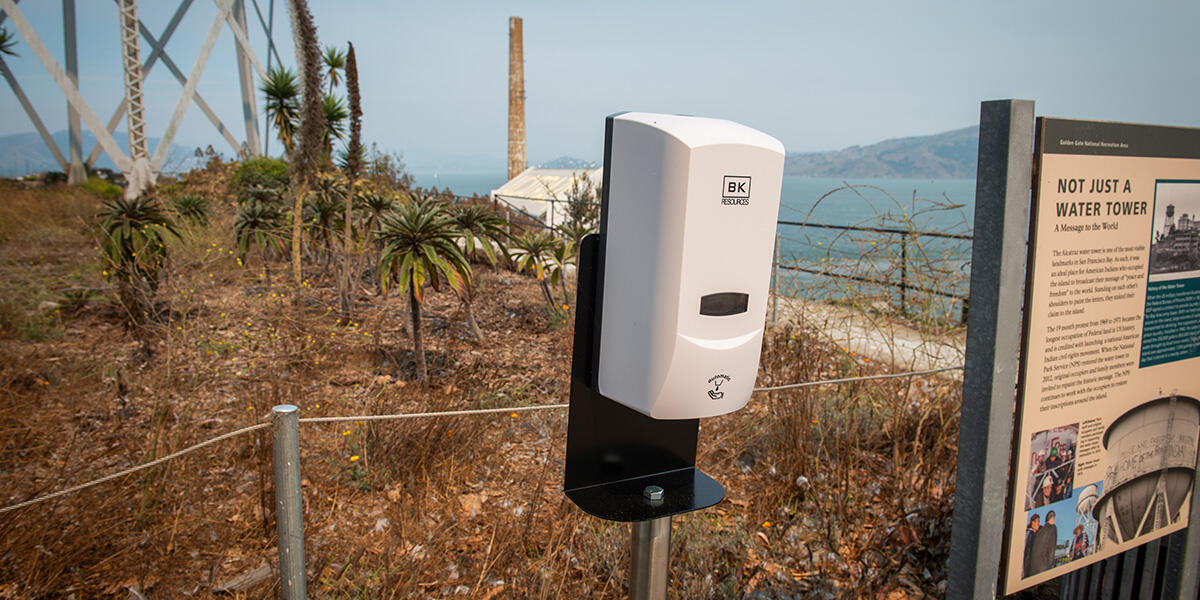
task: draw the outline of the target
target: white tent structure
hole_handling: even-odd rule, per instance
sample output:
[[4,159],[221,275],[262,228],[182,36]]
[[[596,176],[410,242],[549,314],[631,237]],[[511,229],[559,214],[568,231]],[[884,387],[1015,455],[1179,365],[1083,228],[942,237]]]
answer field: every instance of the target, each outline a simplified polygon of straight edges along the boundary
[[[492,200],[514,210],[519,211],[549,227],[555,227],[563,223],[567,218],[567,211],[571,201],[568,193],[575,181],[587,177],[595,189],[599,190],[602,180],[603,168],[559,169],[550,169],[528,168],[499,188],[491,191],[490,196]],[[598,197],[591,200],[598,202]]]

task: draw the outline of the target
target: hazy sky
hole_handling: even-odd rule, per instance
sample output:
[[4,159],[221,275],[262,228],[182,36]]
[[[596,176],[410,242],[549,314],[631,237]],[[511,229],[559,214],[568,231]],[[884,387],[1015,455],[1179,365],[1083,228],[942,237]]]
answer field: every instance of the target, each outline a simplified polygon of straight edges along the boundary
[[[723,117],[756,127],[781,139],[789,151],[829,150],[896,137],[936,133],[977,123],[980,100],[1015,97],[1035,100],[1038,115],[1200,126],[1200,34],[1200,1],[1181,1],[841,2],[423,2],[310,0],[322,44],[356,44],[364,104],[364,137],[386,149],[401,151],[414,168],[444,162],[447,155],[486,155],[502,166],[506,148],[508,16],[524,17],[528,158],[535,163],[566,154],[592,160],[601,159],[604,115],[627,109]],[[102,0],[80,0],[78,6],[81,89],[105,122],[122,95],[116,4]],[[198,89],[239,138],[243,137],[231,32],[223,31]],[[65,101],[19,35],[16,57],[5,58],[51,130],[65,128]],[[187,74],[216,12],[212,2],[196,0],[167,49]],[[160,136],[182,88],[160,63],[146,83],[149,134]],[[62,63],[61,2],[27,0],[18,5]],[[197,108],[191,107],[175,142],[188,146],[209,144],[229,154],[229,149]],[[0,85],[0,135],[34,130],[9,89]],[[275,39],[286,65],[295,65],[286,2],[275,0]],[[141,1],[142,18],[156,36],[162,31],[178,2]],[[253,42],[264,62],[266,41],[248,0]],[[272,0],[257,0],[265,16]]]

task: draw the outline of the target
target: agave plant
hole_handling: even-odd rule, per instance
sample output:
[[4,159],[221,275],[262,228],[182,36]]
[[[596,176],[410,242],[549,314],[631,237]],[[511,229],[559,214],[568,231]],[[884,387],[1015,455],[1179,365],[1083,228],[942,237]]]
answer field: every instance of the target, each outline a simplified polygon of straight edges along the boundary
[[109,279],[117,279],[119,297],[133,325],[137,326],[154,317],[153,311],[160,273],[168,260],[167,234],[178,236],[174,223],[152,196],[141,196],[130,200],[119,197],[104,203],[101,213],[101,256],[105,266],[104,275]]
[[552,307],[556,304],[549,289],[547,281],[550,275],[550,268],[554,261],[554,253],[557,247],[562,245],[562,240],[548,231],[542,230],[531,230],[512,238],[512,247],[510,255],[518,271],[532,270],[542,288],[548,304]]
[[286,254],[286,244],[284,239],[285,221],[281,212],[275,205],[263,203],[251,203],[240,207],[235,222],[235,234],[239,263],[245,266],[247,255],[252,248],[257,248],[262,254],[273,253]]
[[[378,233],[379,223],[383,215],[400,205],[399,195],[389,190],[380,188],[368,180],[357,182],[354,192],[355,208],[365,214],[365,221],[362,226],[364,231],[362,240],[363,256],[367,264],[377,264],[379,250]],[[376,279],[377,291],[382,293],[382,287]]]
[[408,197],[408,203],[412,205],[419,206],[434,210],[444,211],[446,207],[446,203],[436,195],[436,188],[433,193],[425,192]]
[[443,211],[431,205],[414,203],[398,211],[386,214],[381,218],[380,238],[384,245],[379,266],[381,284],[385,292],[392,286],[398,287],[401,294],[407,293],[409,298],[413,347],[418,379],[422,386],[428,383],[428,379],[420,328],[420,314],[426,282],[436,291],[444,282],[461,295],[470,283],[471,275],[470,264],[457,245],[457,232],[451,220]]
[[59,292],[58,299],[59,308],[57,310],[64,314],[73,315],[83,311],[90,302],[94,300],[102,299],[103,295],[100,290],[89,288],[68,288]]
[[[367,213],[366,236],[372,236],[376,230],[381,216],[396,207],[399,203],[399,195],[386,189],[380,189],[369,182],[359,182],[356,187],[355,198],[357,207]],[[372,244],[368,241],[364,244],[368,247]]]
[[451,209],[447,212],[460,234],[460,245],[468,259],[475,259],[481,253],[491,265],[495,265],[497,248],[504,254],[505,226],[507,222],[493,211],[481,206],[464,204]]
[[346,192],[346,181],[341,176],[334,174],[322,174],[316,181],[305,202],[305,227],[312,232],[313,236],[320,240],[324,248],[323,260],[327,262],[333,253],[336,227],[342,215],[341,205]]
[[198,225],[207,225],[210,214],[210,208],[207,199],[199,196],[188,195],[172,197],[171,202],[176,213],[186,220]]

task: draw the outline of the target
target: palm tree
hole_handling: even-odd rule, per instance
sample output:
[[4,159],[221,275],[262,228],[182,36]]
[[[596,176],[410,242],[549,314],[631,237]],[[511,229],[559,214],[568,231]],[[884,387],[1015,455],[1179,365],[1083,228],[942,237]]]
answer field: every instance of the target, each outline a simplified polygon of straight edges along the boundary
[[333,90],[341,80],[340,73],[345,71],[347,54],[335,46],[327,46],[322,56],[322,60],[326,68],[326,72],[329,79],[329,88],[327,94],[332,95]]
[[529,268],[533,271],[542,288],[548,303],[552,308],[555,304],[547,283],[550,268],[554,260],[553,256],[556,247],[562,245],[562,240],[547,231],[538,230],[526,232],[512,238],[512,248],[511,257],[515,262],[518,272]]
[[299,118],[299,87],[296,74],[289,69],[281,67],[272,67],[268,72],[260,90],[265,94],[266,109],[270,123],[275,127],[277,134],[287,153],[291,152],[293,141]]
[[0,54],[3,54],[11,56],[18,56],[17,54],[13,49],[17,42],[16,40],[16,36],[10,32],[5,28],[0,28]]
[[331,95],[325,95],[321,106],[325,116],[325,126],[322,135],[322,141],[326,157],[332,157],[332,143],[334,139],[341,140],[346,136],[346,121],[350,115],[342,99]]
[[421,385],[427,385],[428,379],[420,328],[420,311],[424,296],[424,285],[428,282],[436,291],[443,281],[461,295],[470,282],[471,272],[470,264],[457,246],[455,226],[443,211],[429,204],[413,203],[400,211],[383,215],[380,234],[384,247],[379,266],[381,284],[386,292],[390,284],[396,284],[402,294],[407,292],[409,297],[413,347],[418,379]]
[[[468,260],[475,258],[480,250],[488,263],[494,266],[496,262],[496,251],[497,247],[505,255],[503,243],[505,220],[486,208],[475,205],[463,205],[450,209],[449,215],[458,232],[459,244]],[[475,290],[473,286],[469,286],[459,296],[470,329],[477,342],[484,342],[483,335],[474,316],[471,303]]]

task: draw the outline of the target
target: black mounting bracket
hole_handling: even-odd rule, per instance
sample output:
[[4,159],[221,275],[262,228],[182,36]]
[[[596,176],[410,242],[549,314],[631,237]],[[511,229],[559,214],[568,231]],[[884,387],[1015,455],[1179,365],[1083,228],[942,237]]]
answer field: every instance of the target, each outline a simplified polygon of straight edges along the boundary
[[[596,387],[597,338],[602,317],[598,303],[602,286],[603,246],[599,235],[593,234],[582,239],[578,259],[578,281],[564,484],[564,492],[575,504],[588,513],[607,520],[625,522],[644,521],[698,510],[717,504],[725,497],[722,485],[695,467],[699,419],[671,420],[654,419],[599,394]],[[662,488],[661,499],[648,497],[645,489],[650,486]]]

